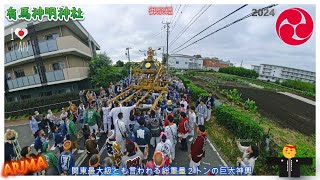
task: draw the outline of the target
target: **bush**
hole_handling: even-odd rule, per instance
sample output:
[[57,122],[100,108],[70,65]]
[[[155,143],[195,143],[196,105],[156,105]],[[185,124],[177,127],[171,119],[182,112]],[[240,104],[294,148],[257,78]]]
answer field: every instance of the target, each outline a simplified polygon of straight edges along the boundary
[[[68,93],[60,94],[44,97],[41,97],[24,100],[25,101],[13,102],[5,103],[5,116],[6,118],[10,116],[15,116],[15,117],[24,115],[29,114],[34,114],[34,111],[39,111],[39,113],[47,112],[48,109],[60,109],[69,105],[67,101],[73,100],[77,100],[76,104],[79,103],[79,96],[78,92],[72,92]],[[12,112],[14,111],[18,111],[19,112]],[[60,103],[63,102],[65,103]],[[49,105],[51,106],[46,106]]]
[[247,100],[244,105],[245,109],[251,111],[252,112],[256,112],[257,108],[255,101],[248,99]]
[[231,74],[244,77],[251,78],[257,78],[259,75],[256,71],[243,68],[244,67],[227,67],[225,68],[221,68],[220,67],[219,72],[224,73]]
[[313,93],[315,93],[315,84],[311,83],[304,82],[296,80],[287,80],[283,82],[282,81],[281,85],[284,86],[295,89],[308,92]]
[[216,108],[216,112],[217,122],[222,125],[226,127],[228,129],[238,138],[243,139],[250,139],[254,142],[259,142],[264,133],[263,129],[259,124],[244,113],[232,107],[223,105],[224,106],[219,106]]
[[226,96],[229,100],[233,101],[237,104],[240,104],[241,102],[241,95],[238,91],[237,89],[230,90],[226,90],[224,89],[220,91],[220,93]]

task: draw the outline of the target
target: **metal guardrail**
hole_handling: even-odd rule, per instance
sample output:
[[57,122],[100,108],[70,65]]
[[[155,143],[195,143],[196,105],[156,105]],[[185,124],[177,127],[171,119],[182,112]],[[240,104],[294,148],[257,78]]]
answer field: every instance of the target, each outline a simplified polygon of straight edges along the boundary
[[81,100],[79,99],[75,100],[71,100],[63,102],[56,103],[54,104],[50,104],[36,107],[28,108],[29,109],[24,109],[15,111],[5,112],[5,114],[18,113],[16,112],[27,111],[37,109],[45,107],[58,105],[61,104],[68,103],[70,101],[74,102],[78,102]]

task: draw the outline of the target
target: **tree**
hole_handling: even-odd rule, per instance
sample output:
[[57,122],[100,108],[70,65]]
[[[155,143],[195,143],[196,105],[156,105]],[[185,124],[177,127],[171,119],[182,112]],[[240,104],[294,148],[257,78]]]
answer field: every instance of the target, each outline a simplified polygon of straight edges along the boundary
[[124,66],[124,62],[120,60],[119,59],[116,63],[116,66],[119,67],[123,67]]
[[91,77],[95,75],[96,75],[98,69],[103,67],[107,67],[112,65],[112,60],[107,56],[105,52],[101,53],[100,53],[93,57],[89,64],[89,76]]
[[115,83],[116,82],[120,80],[123,76],[120,72],[117,67],[113,66],[103,66],[105,67],[98,68],[96,73],[93,77],[92,75],[91,78],[92,83],[98,87],[102,86],[105,87],[111,82]]

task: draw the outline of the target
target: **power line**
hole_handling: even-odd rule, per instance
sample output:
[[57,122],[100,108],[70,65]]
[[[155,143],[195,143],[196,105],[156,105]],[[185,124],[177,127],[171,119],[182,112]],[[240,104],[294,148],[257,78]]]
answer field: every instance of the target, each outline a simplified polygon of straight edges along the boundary
[[178,47],[173,50],[174,51],[178,49],[183,46],[183,45],[187,43],[193,39],[197,36],[205,31],[214,25],[228,17],[241,9],[248,5],[249,4],[246,4],[244,5],[230,13],[224,17],[217,21],[212,24],[201,31],[197,34],[195,35],[187,41],[186,42],[182,44]]
[[173,30],[177,23],[180,19],[182,15],[183,12],[188,5],[184,5],[182,8],[182,9],[178,17],[172,26],[171,31],[172,33],[173,31]]
[[[173,54],[179,52],[188,47],[208,37],[220,31],[221,30],[226,28],[243,20],[252,16],[253,14],[253,12],[249,14],[231,23],[230,23],[223,27],[203,37],[197,40],[183,48],[174,52],[173,53]],[[261,9],[267,9],[272,7],[277,6],[277,4],[273,4],[273,5],[268,6],[264,8]]]
[[209,9],[211,5],[209,5],[206,9],[204,8],[208,5],[204,5],[206,6],[202,6],[204,7],[202,8],[201,9],[191,20],[188,24],[174,39],[170,44],[171,47],[172,45],[173,44],[188,30],[201,16]]
[[[174,17],[171,19],[170,23],[171,25],[174,21],[177,15],[177,13],[180,9],[181,5],[180,4],[178,9],[175,13]],[[178,5],[177,4],[177,6],[178,6]]]

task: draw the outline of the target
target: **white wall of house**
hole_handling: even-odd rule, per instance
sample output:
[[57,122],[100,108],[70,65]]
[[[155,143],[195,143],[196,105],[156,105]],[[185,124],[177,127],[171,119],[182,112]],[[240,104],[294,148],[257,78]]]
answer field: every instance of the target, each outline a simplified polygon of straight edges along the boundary
[[203,67],[203,59],[201,58],[196,58],[192,56],[181,55],[178,55],[174,56],[169,56],[169,66],[170,68],[179,69],[202,69]]

